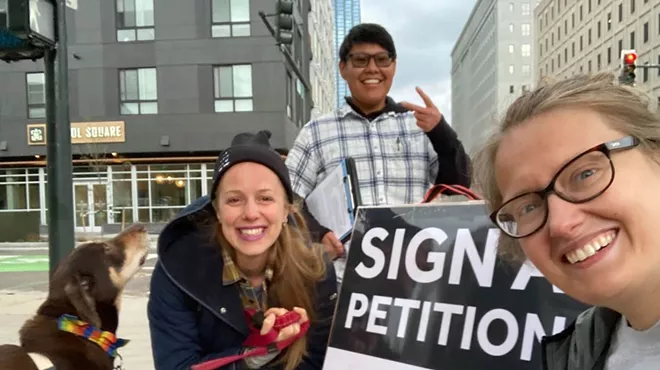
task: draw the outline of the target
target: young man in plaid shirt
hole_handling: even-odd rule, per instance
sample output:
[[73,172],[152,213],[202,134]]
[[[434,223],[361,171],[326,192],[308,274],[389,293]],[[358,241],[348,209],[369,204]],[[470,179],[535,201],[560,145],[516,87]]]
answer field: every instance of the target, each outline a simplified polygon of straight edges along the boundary
[[[302,128],[286,158],[294,192],[303,199],[345,158],[352,157],[356,163],[359,187],[363,205],[397,205],[421,202],[430,185],[438,183],[457,184],[469,187],[469,158],[457,136],[438,109],[421,89],[416,88],[426,106],[420,106],[405,102],[397,103],[388,96],[396,68],[396,51],[392,37],[382,26],[374,24],[361,24],[352,28],[345,38],[339,50],[340,71],[351,92],[344,105],[331,113],[309,122]],[[309,226],[316,238],[322,241],[330,255],[340,257],[344,255],[344,247],[333,232],[317,222],[312,215],[308,215]],[[343,261],[337,261],[336,266],[339,279],[343,276]]]

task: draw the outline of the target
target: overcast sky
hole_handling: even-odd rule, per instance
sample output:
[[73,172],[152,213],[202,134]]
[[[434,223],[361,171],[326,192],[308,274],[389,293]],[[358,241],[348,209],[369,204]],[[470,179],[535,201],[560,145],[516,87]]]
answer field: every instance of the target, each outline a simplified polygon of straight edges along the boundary
[[378,23],[384,26],[393,36],[398,56],[397,71],[390,95],[397,101],[407,100],[421,105],[421,99],[415,90],[415,86],[420,86],[431,98],[442,113],[451,120],[451,51],[474,5],[477,0],[416,0],[409,2],[398,0],[361,0],[362,14],[362,23]]

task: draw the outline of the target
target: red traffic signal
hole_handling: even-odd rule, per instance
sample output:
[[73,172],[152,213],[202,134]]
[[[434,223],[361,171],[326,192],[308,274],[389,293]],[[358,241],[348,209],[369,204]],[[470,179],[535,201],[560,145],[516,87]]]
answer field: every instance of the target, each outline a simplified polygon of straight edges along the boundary
[[634,65],[637,59],[637,54],[635,53],[628,53],[624,55],[624,63],[628,64],[626,65]]

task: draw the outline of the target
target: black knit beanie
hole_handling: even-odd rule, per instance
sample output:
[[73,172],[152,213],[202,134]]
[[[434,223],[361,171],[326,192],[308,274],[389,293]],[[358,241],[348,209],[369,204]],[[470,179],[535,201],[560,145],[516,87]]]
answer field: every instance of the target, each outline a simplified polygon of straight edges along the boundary
[[215,199],[215,194],[220,180],[227,170],[238,163],[247,162],[251,162],[258,163],[267,167],[273,171],[279,178],[285,190],[289,202],[293,202],[294,199],[288,170],[280,154],[270,146],[269,139],[272,135],[270,131],[262,130],[256,134],[248,133],[242,133],[235,136],[231,143],[230,147],[221,153],[216,160],[214,167],[213,184],[210,190],[210,199]]

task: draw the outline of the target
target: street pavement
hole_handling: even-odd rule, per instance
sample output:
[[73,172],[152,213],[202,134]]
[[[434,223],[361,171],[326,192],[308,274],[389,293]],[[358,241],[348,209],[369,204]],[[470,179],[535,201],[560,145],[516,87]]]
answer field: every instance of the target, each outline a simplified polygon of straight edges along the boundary
[[[46,297],[48,286],[48,247],[32,244],[0,244],[0,344],[18,342],[18,331],[23,323],[32,316]],[[146,310],[150,278],[157,259],[155,242],[153,242],[145,266],[127,286],[123,295],[118,336],[130,340],[130,344],[118,351],[122,357],[125,370],[139,369],[144,370],[154,369],[151,351],[149,331]]]

